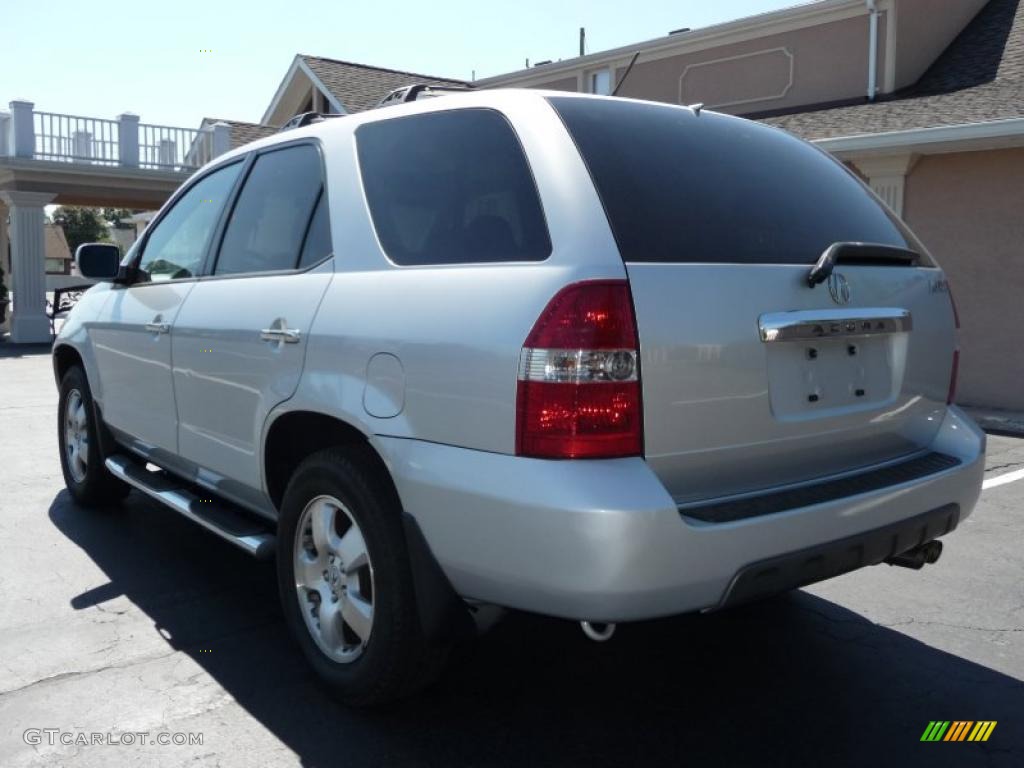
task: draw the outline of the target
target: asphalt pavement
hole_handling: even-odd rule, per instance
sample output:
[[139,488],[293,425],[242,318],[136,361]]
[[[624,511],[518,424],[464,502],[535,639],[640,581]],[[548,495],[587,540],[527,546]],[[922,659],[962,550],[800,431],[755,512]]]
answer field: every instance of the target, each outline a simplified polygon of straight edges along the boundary
[[[131,766],[585,766],[1024,765],[1024,479],[987,488],[974,514],[949,538],[941,562],[918,573],[882,564],[768,601],[729,611],[621,626],[611,643],[594,644],[572,623],[513,613],[458,659],[442,682],[411,702],[371,712],[344,710],[322,692],[287,635],[277,604],[272,565],[257,562],[134,492],[122,507],[94,512],[75,507],[63,489],[56,444],[56,392],[46,349],[0,348],[0,766]],[[920,742],[926,726],[933,721],[997,721],[987,743]],[[1024,468],[1024,440],[994,436],[990,437],[987,478],[1007,477]]]

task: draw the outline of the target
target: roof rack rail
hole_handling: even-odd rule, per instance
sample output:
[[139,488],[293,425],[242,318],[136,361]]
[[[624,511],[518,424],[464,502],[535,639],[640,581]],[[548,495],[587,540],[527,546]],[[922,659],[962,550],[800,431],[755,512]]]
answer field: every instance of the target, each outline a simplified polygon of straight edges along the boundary
[[422,83],[415,83],[392,90],[377,104],[377,108],[415,101],[421,98],[429,98],[443,95],[450,92],[468,92],[471,88],[459,86],[445,86]]
[[327,119],[341,117],[345,115],[339,114],[324,113],[314,112],[306,112],[295,116],[289,120],[279,128],[278,132],[299,128],[312,124],[325,121]]

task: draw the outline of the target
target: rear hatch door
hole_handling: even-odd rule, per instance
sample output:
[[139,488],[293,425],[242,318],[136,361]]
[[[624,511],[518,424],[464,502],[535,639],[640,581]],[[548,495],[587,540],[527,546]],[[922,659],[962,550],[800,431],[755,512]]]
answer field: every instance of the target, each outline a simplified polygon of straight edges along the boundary
[[[919,241],[853,174],[827,154],[785,132],[761,124],[719,114],[618,99],[554,97],[550,101],[561,116],[591,172],[629,275],[640,337],[646,459],[680,504],[828,477],[906,457],[924,450],[937,430],[946,405],[955,343],[955,327],[946,281]],[[829,278],[811,287],[809,271],[831,245],[844,242],[882,245],[843,248]]]

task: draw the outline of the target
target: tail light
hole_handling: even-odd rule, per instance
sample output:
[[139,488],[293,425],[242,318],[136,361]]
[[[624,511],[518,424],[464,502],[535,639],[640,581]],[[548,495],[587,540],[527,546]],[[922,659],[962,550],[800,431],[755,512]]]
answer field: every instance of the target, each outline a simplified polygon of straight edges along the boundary
[[947,405],[952,405],[955,401],[958,377],[960,351],[958,348],[954,350],[952,362],[951,374],[947,397]]
[[544,458],[608,458],[640,455],[642,451],[642,415],[637,333],[630,291],[626,280],[580,282],[562,289],[548,304],[525,341],[520,358],[517,393],[516,455]]
[[951,373],[947,396],[947,405],[954,403],[956,394],[958,378],[960,353],[959,344],[959,332],[961,327],[958,309],[950,286],[949,291],[949,296],[952,308],[954,318],[956,333],[956,345],[954,349],[952,361]]

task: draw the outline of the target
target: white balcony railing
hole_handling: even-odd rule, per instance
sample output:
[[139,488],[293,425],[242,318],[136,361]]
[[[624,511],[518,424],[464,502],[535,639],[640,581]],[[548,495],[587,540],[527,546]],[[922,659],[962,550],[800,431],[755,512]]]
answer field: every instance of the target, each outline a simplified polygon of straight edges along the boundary
[[208,129],[200,130],[144,124],[139,124],[139,167],[172,170],[182,170],[198,168],[212,159],[212,131]]
[[201,129],[142,124],[138,116],[128,113],[121,115],[115,120],[36,111],[32,102],[12,101],[9,113],[0,112],[0,155],[57,162],[183,172],[194,170],[230,148],[230,126],[222,123]]
[[119,123],[113,120],[102,119],[35,111],[33,117],[35,140],[35,158],[58,161],[118,165]]

